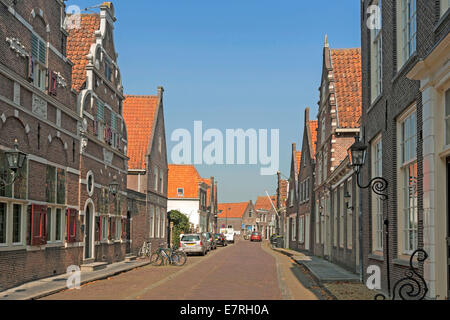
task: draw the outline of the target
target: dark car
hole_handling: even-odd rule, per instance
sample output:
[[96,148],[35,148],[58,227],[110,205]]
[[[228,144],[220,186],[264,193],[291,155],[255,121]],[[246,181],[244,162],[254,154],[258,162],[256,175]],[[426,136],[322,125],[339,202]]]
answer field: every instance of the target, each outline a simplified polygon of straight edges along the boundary
[[226,246],[228,245],[226,244],[228,244],[226,239],[224,235],[222,234],[215,233],[214,235],[214,239],[215,239],[217,245]]
[[208,243],[208,249],[209,251],[217,249],[217,246],[214,238],[212,233],[208,232],[203,232],[202,234],[206,239]]

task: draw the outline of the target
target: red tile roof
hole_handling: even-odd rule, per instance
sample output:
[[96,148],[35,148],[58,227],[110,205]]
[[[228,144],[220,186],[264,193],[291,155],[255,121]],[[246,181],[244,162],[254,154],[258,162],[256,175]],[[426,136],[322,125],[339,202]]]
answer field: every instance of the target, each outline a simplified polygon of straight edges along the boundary
[[123,105],[123,116],[127,129],[128,145],[129,169],[145,169],[145,157],[149,154],[148,150],[150,142],[152,138],[152,130],[155,120],[159,100],[158,96],[144,96],[126,95]]
[[[273,209],[272,205],[269,199],[266,194],[266,196],[259,196],[256,201],[255,206],[255,210],[265,210],[269,211],[269,210]],[[274,207],[276,208],[277,202],[276,197],[275,195],[270,197],[272,201]]]
[[[169,164],[168,167],[169,171],[168,176],[168,198],[180,198],[195,199],[199,198],[199,183],[204,182],[207,180],[202,178],[196,169],[194,165],[181,165]],[[178,188],[184,188],[184,195],[181,197],[178,196],[177,191]]]
[[243,215],[249,204],[249,202],[242,202],[240,203],[222,203],[218,204],[218,207],[219,213],[222,209],[222,212],[218,214],[218,218],[242,218]]
[[310,155],[314,158],[315,157],[316,149],[317,136],[318,120],[310,120],[309,123],[311,134],[312,151],[312,155]]
[[71,60],[74,64],[72,72],[72,88],[79,92],[86,80],[86,66],[88,62],[86,57],[88,54],[92,44],[95,42],[95,31],[100,29],[100,18],[99,14],[82,14],[80,28],[75,28],[68,30],[69,34],[67,41],[67,58]]
[[359,47],[354,49],[331,49],[331,57],[337,102],[337,106],[338,128],[359,128],[358,120],[361,115],[362,95],[361,80],[362,82],[361,67],[361,51]]
[[296,151],[296,175],[298,175],[300,170],[301,153],[301,151]]

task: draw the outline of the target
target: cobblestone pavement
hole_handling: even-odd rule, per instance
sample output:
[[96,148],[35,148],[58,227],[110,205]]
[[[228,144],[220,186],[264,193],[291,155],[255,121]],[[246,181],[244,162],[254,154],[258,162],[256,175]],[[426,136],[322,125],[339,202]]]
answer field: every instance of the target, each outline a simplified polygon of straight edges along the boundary
[[[257,243],[241,240],[224,248],[220,247],[216,250],[209,253],[206,257],[196,256],[189,256],[188,261],[184,267],[174,267],[170,266],[162,267],[145,266],[107,279],[94,282],[83,285],[80,290],[68,290],[43,298],[66,300],[78,299],[82,300],[103,299],[182,300],[270,300],[293,299],[316,299],[315,295],[296,280],[290,274],[291,262],[286,266],[282,255],[271,252],[266,243]],[[287,287],[286,282],[297,281],[298,286],[294,288],[292,283]]]

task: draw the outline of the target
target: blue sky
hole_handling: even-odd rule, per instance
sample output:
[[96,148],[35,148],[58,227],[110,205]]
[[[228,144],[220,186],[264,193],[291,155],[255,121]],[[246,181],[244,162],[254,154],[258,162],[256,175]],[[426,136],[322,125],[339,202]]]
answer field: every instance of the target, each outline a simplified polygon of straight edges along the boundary
[[[163,1],[143,0],[115,0],[114,4],[116,9],[115,43],[122,75],[125,94],[156,94],[157,86],[162,85],[165,89],[165,118],[169,157],[174,143],[169,140],[174,129],[185,128],[193,133],[193,121],[202,120],[204,129],[219,128],[225,135],[225,129],[280,129],[280,171],[285,175],[289,175],[290,168],[291,144],[295,141],[300,149],[303,132],[304,108],[309,105],[312,117],[316,116],[322,64],[322,51],[325,33],[332,48],[360,47],[360,1],[348,0],[323,0],[319,1],[285,0],[276,1],[260,0],[167,0]],[[219,202],[233,202],[255,200],[257,196],[276,192],[276,176],[260,176],[260,166],[225,165],[221,166],[198,166],[199,173],[205,177],[215,176],[219,183]],[[83,8],[100,4],[102,0],[69,0],[66,5],[77,5]]]

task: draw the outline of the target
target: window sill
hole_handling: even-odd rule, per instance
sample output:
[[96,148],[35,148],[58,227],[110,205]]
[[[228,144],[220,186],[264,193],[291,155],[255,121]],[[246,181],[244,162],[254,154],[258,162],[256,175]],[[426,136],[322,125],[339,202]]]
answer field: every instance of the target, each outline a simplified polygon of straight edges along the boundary
[[[401,257],[397,259],[393,259],[393,264],[406,267],[410,267],[410,261],[408,258],[408,256],[404,255],[406,256],[401,256]],[[413,267],[418,269],[419,265],[417,261],[413,261]]]
[[384,256],[380,255],[381,252],[376,252],[378,253],[372,253],[368,255],[368,258],[372,260],[376,260],[379,261],[384,262]]
[[407,60],[403,65],[397,72],[395,76],[393,77],[392,82],[393,83],[395,83],[399,78],[405,74],[406,74],[406,71],[412,68],[417,61],[416,62],[418,56],[417,52],[417,48],[416,50]]
[[373,109],[380,101],[383,97],[383,92],[381,92],[381,93],[370,105],[366,113],[370,113]]

